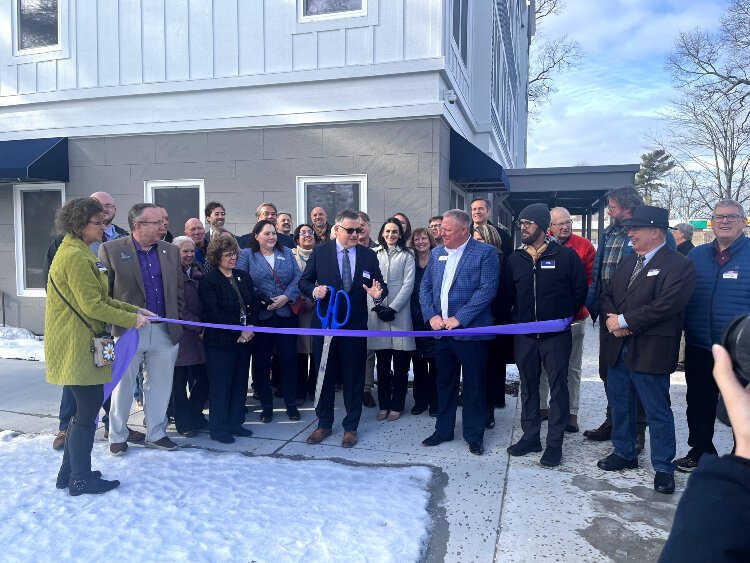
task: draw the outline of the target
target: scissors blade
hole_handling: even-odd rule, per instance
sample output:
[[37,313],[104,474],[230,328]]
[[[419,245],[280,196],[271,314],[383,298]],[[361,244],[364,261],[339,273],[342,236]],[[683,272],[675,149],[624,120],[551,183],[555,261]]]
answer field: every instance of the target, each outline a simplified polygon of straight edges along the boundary
[[315,400],[316,411],[320,400],[322,387],[326,371],[328,357],[329,355],[332,338],[332,336],[325,336],[318,374],[316,385]]

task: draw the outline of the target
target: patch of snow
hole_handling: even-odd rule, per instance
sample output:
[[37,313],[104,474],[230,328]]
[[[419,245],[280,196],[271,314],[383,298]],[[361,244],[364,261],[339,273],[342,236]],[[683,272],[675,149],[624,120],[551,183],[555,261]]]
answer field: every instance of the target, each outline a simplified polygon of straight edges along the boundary
[[17,359],[39,361],[44,362],[44,347],[43,338],[35,335],[27,329],[12,327],[0,327],[0,358],[7,359]]

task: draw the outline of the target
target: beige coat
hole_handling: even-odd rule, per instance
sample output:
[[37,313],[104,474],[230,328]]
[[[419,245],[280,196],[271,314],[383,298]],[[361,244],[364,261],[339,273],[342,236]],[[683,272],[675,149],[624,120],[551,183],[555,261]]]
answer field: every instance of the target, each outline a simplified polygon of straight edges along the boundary
[[[390,322],[381,321],[373,311],[369,310],[368,325],[368,330],[380,330],[391,331],[412,330],[412,324],[410,306],[411,294],[414,289],[415,269],[415,263],[412,249],[402,250],[397,247],[390,251],[380,246],[373,249],[376,253],[381,271],[388,288],[388,294],[381,304],[394,309],[397,313],[394,321]],[[414,337],[376,337],[368,339],[368,350],[383,350],[390,349],[404,351],[412,351],[416,349]],[[368,309],[374,307],[374,301],[368,295]]]

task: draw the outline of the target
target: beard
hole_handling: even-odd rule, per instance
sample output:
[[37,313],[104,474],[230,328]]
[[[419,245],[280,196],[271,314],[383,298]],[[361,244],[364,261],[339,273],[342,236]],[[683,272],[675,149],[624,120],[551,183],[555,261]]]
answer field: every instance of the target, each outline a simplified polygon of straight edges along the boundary
[[538,241],[542,232],[541,230],[537,230],[535,233],[531,234],[522,235],[522,243],[528,245],[533,244]]

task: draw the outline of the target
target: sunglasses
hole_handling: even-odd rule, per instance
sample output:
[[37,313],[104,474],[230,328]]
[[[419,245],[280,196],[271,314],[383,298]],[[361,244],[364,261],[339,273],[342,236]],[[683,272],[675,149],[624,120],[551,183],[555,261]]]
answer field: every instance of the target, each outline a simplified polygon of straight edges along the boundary
[[343,230],[349,235],[351,235],[355,233],[360,234],[364,232],[364,230],[362,227],[350,228],[345,228],[341,226],[338,227]]

